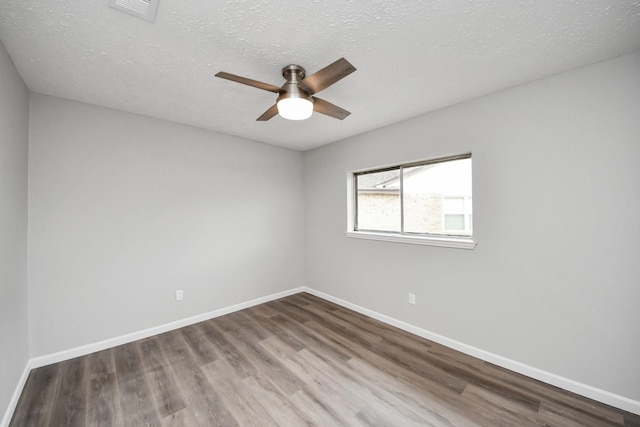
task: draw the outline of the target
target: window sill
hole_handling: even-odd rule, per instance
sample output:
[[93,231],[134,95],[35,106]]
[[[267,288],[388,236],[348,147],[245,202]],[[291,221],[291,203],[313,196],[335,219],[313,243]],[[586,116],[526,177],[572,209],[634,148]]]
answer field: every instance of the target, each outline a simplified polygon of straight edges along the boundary
[[413,244],[462,249],[474,249],[477,244],[471,238],[459,237],[447,237],[421,236],[394,234],[354,231],[346,231],[346,237],[355,238],[382,241]]

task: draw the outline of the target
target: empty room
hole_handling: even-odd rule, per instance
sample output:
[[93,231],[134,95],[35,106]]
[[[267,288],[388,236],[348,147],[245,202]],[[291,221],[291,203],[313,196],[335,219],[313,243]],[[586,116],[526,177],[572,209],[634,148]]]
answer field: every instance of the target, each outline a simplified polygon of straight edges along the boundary
[[335,1],[0,0],[0,426],[640,426],[640,2],[635,0]]

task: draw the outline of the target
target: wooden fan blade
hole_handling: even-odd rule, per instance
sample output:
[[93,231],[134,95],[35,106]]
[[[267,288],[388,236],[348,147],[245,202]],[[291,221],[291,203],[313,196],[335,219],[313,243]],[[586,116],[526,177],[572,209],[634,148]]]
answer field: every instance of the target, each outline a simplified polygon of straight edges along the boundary
[[339,107],[329,102],[322,99],[316,97],[312,97],[314,101],[314,111],[333,117],[337,119],[342,120],[351,114],[350,112]]
[[330,86],[355,71],[357,69],[344,58],[340,58],[340,59],[311,75],[306,77],[299,83],[298,87],[306,92],[310,94],[314,94]]
[[274,104],[274,105],[264,112],[261,116],[256,119],[256,121],[267,121],[274,117],[274,116],[278,114],[277,104]]
[[280,88],[274,85],[247,78],[224,72],[219,72],[214,76],[221,78],[229,80],[271,92],[278,93],[280,90]]

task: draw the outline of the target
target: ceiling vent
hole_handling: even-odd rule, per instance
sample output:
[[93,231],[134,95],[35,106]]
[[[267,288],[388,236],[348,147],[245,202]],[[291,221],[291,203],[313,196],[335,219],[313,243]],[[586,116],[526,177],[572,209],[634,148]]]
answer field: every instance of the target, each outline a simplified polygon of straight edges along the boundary
[[158,4],[158,0],[109,0],[109,6],[124,12],[151,22],[154,22]]

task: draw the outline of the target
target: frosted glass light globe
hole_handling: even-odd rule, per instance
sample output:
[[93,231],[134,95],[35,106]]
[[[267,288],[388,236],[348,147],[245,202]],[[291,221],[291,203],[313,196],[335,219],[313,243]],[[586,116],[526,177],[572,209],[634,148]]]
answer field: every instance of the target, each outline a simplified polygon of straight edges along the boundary
[[284,118],[290,120],[303,120],[308,118],[312,115],[313,109],[313,103],[309,100],[302,98],[285,98],[277,101],[277,107],[279,115]]

